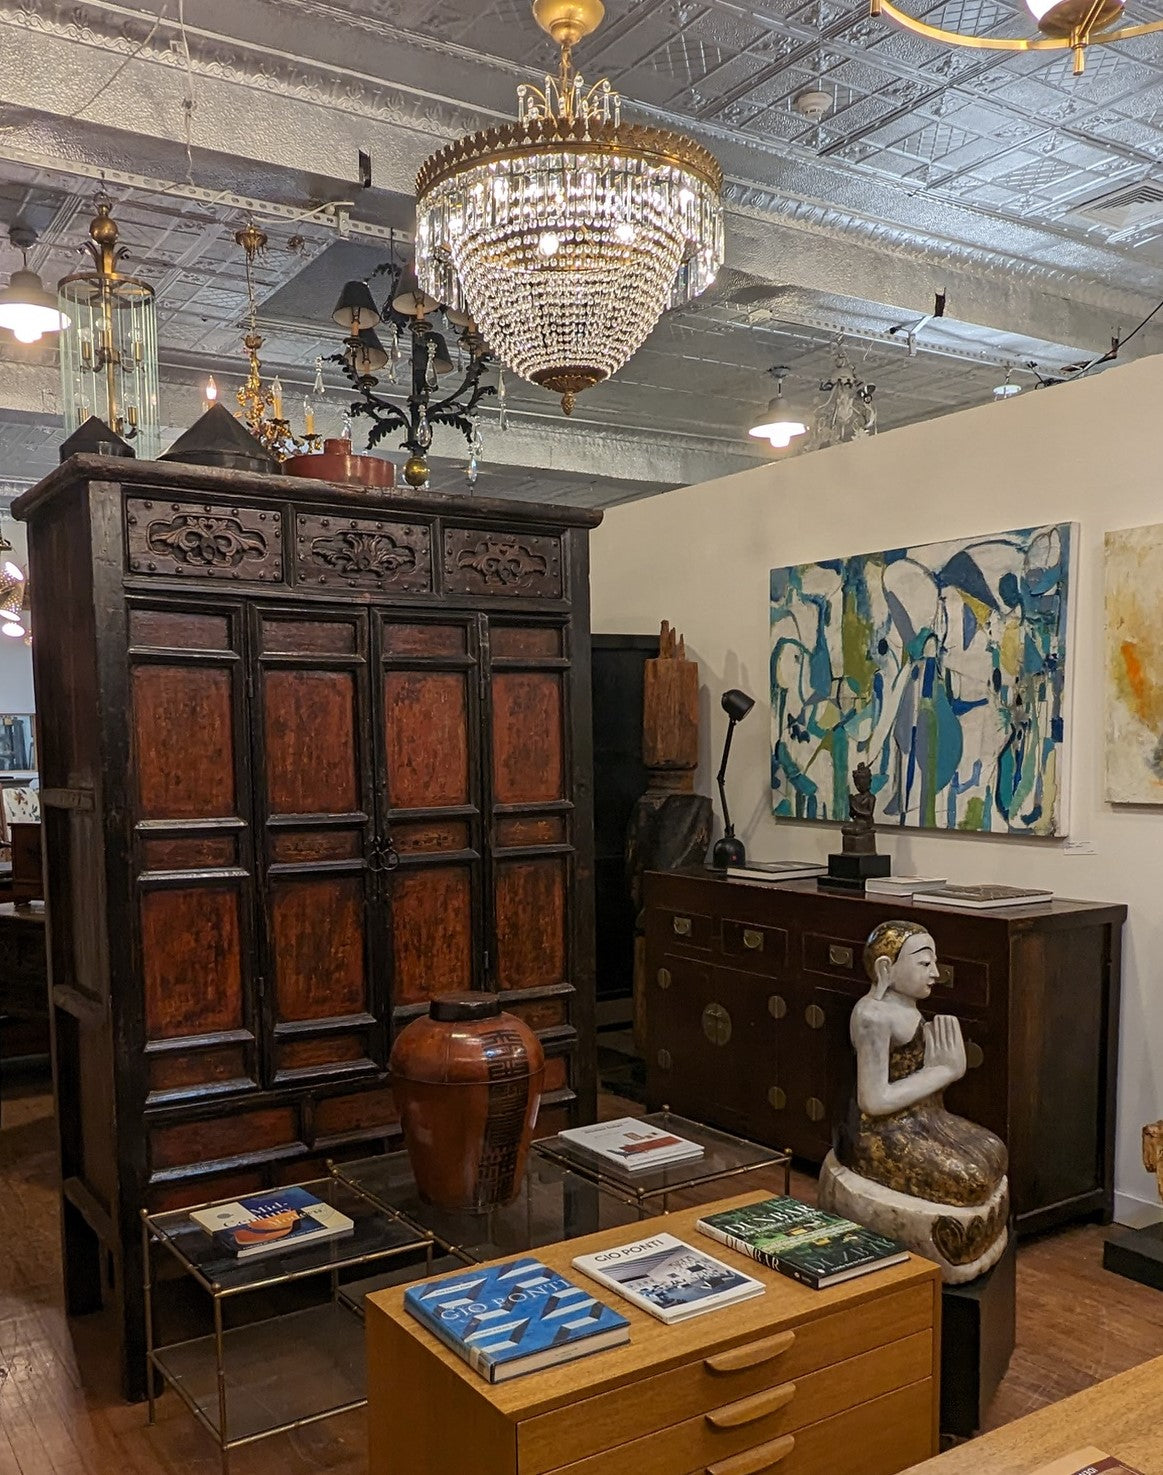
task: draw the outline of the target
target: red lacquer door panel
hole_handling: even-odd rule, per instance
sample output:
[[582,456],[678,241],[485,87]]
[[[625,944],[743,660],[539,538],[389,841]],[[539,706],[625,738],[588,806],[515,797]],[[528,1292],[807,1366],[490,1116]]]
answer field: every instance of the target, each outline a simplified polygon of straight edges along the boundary
[[367,616],[355,611],[286,612],[267,608],[254,613],[257,726],[255,778],[263,837],[262,864],[266,905],[264,995],[270,1082],[371,1073],[384,1059],[382,948],[376,943],[380,909],[375,905],[374,822]]
[[385,881],[390,899],[393,1007],[407,1016],[434,994],[482,986],[481,857],[480,658],[477,620],[473,617],[410,618],[385,614],[379,617],[380,695],[383,716],[382,795],[384,839],[389,843]]
[[255,1087],[258,1083],[253,862],[249,788],[249,744],[244,706],[243,619],[240,606],[226,602],[207,607],[183,601],[131,601],[129,612],[129,763],[137,898],[136,922],[144,991],[145,1095],[150,1106]]

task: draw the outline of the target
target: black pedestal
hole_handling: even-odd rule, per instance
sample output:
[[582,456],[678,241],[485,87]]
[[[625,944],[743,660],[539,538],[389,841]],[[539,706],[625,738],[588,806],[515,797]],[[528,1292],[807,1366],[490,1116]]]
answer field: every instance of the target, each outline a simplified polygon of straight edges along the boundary
[[1163,1222],[1138,1229],[1114,1227],[1105,1241],[1103,1253],[1103,1264],[1106,1269],[1158,1290],[1163,1290]]
[[834,853],[828,856],[828,874],[817,878],[817,885],[834,889],[863,891],[866,880],[871,877],[883,877],[891,874],[891,857],[874,854],[858,854]]
[[941,1411],[940,1432],[968,1439],[980,1428],[984,1413],[1007,1368],[1015,1343],[1015,1242],[1012,1233],[1002,1257],[989,1271],[969,1283],[942,1287]]

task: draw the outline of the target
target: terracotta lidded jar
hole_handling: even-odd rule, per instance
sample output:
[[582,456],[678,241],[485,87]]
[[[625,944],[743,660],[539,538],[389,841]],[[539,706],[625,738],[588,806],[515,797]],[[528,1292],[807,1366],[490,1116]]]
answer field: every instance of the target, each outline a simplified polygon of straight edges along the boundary
[[390,1056],[391,1085],[399,1110],[406,1148],[421,1198],[446,1209],[488,1208],[512,1201],[518,1194],[537,1113],[545,1071],[544,1051],[536,1035],[520,1018],[502,1011],[498,997],[480,991],[434,996],[427,1016],[414,1020],[396,1038]]

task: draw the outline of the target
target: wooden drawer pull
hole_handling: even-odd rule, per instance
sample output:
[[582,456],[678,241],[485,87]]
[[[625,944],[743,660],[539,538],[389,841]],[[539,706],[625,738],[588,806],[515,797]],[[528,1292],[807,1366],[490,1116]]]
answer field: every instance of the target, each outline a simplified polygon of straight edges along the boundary
[[761,931],[753,929],[745,929],[742,934],[743,945],[747,949],[757,951],[762,951],[764,946],[764,937]]
[[719,1430],[735,1429],[754,1422],[779,1410],[791,1402],[796,1390],[795,1383],[787,1383],[780,1386],[762,1391],[708,1412],[704,1416],[708,1425]]
[[794,1435],[785,1435],[776,1439],[705,1467],[705,1475],[763,1475],[791,1453],[795,1445]]
[[704,1360],[704,1366],[710,1373],[730,1373],[751,1368],[778,1357],[789,1349],[795,1341],[795,1331],[785,1331],[761,1340],[736,1347],[711,1356]]

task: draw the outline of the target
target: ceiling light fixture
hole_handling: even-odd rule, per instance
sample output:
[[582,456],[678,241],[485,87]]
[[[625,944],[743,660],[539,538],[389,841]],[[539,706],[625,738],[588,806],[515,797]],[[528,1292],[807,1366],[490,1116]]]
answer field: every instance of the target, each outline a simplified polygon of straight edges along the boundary
[[599,25],[605,11],[601,0],[534,0],[533,17],[561,48],[560,70],[540,88],[518,87],[519,121],[464,137],[426,160],[417,178],[417,267],[422,289],[453,308],[470,310],[492,351],[524,378],[562,397],[563,410],[571,412],[576,395],[611,376],[636,352],[667,308],[692,300],[712,284],[723,260],[722,169],[708,150],[682,134],[621,120],[621,99],[605,79],[588,88],[573,69],[572,48]]
[[8,237],[11,245],[22,253],[23,267],[12,274],[8,284],[0,293],[0,327],[10,330],[19,343],[34,344],[46,333],[59,332],[69,322],[59,309],[56,298],[45,288],[39,274],[28,269],[27,254],[36,241],[37,233],[29,226],[17,223],[10,227]]
[[761,415],[757,424],[750,428],[749,435],[768,440],[775,449],[784,449],[796,438],[807,433],[809,416],[804,409],[784,396],[783,383],[788,371],[787,367],[777,366],[768,371],[776,378],[777,394],[769,401],[766,412]]
[[995,400],[1004,400],[1015,396],[1021,393],[1022,386],[1012,382],[1012,365],[1007,363],[1005,367],[1005,374],[1003,382],[995,386],[992,392]]
[[831,378],[820,383],[820,391],[826,397],[815,413],[812,434],[813,447],[817,449],[866,437],[877,432],[877,411],[873,401],[876,386],[862,380],[848,356],[841,338],[837,338],[833,347],[833,370]]
[[994,37],[947,30],[930,24],[900,9],[889,0],[870,0],[870,15],[886,17],[900,26],[924,37],[947,44],[972,48],[1015,51],[1068,50],[1073,52],[1073,70],[1076,77],[1084,72],[1086,47],[1131,39],[1163,30],[1163,19],[1120,27],[1115,26],[1123,14],[1123,0],[1026,0],[1027,6],[1042,33],[1042,37]]

